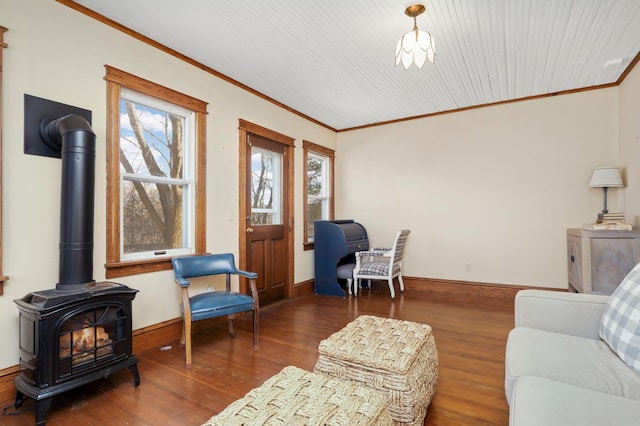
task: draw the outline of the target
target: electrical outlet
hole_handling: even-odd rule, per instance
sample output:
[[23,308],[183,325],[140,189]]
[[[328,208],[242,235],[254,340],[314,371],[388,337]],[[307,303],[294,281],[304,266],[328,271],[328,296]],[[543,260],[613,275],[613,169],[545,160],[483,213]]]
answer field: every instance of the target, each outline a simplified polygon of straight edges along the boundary
[[471,264],[472,263],[469,262],[465,263],[465,271],[469,272],[470,270],[471,272]]

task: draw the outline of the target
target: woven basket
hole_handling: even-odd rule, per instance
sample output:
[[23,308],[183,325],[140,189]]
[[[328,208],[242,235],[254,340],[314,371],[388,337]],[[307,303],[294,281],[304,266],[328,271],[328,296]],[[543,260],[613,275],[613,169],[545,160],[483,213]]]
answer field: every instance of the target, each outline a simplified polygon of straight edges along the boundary
[[294,426],[298,425],[319,426],[325,425],[344,426],[374,425],[391,426],[393,422],[387,410],[384,398],[379,394],[361,386],[326,376],[308,372],[293,366],[283,368],[281,372],[267,380],[263,385],[250,391],[246,396],[234,402],[217,415],[212,417],[204,426],[238,426],[281,425]]
[[429,405],[436,389],[438,378],[438,354],[430,326],[413,322],[363,315],[321,342],[319,346],[319,357],[314,371],[340,379],[357,383],[380,392],[386,396],[389,412],[396,425],[422,425]]

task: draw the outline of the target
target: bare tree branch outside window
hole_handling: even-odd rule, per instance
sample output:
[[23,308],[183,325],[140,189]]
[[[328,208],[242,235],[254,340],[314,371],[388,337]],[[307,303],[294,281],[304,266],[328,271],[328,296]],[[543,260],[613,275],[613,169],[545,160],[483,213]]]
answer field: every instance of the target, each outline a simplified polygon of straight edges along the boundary
[[252,224],[273,224],[274,218],[272,212],[259,211],[262,210],[273,210],[274,206],[274,181],[273,181],[275,164],[274,157],[265,152],[257,151],[252,154],[252,173],[251,190]]
[[172,179],[182,179],[183,172],[184,138],[184,118],[164,111],[125,100],[121,101],[121,122],[120,167],[124,173],[122,202],[123,236],[124,253],[142,252],[182,247],[183,241],[183,185],[172,183]]

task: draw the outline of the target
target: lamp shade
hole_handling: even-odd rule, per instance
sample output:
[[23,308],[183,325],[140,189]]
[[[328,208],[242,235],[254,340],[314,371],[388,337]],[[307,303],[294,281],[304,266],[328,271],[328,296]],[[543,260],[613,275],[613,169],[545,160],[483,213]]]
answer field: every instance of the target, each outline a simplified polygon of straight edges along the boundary
[[396,66],[401,63],[406,70],[414,63],[421,69],[426,60],[432,63],[435,63],[435,51],[433,38],[429,32],[416,29],[405,33],[397,43],[395,60]]
[[619,168],[615,167],[600,167],[595,169],[591,178],[589,185],[589,187],[600,187],[605,188],[620,187],[624,187],[621,177]]

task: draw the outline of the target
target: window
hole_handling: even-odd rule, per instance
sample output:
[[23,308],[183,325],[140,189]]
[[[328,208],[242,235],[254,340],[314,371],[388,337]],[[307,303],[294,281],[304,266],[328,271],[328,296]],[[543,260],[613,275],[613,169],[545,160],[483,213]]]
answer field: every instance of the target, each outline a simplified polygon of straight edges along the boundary
[[305,250],[313,249],[314,233],[314,221],[319,220],[331,220],[334,216],[334,179],[333,175],[334,157],[334,151],[308,141],[303,141],[304,171],[305,176],[304,185],[304,203],[306,206],[304,214],[304,221],[305,225],[304,234],[304,244]]
[[194,99],[107,66],[108,117],[107,184],[107,278],[167,269],[171,269],[170,258],[180,255],[205,253],[204,196],[204,146],[206,103]]
[[[4,36],[4,32],[8,31],[8,29],[4,27],[0,26],[0,140],[1,142],[2,128],[2,63],[3,49],[9,46],[3,41]],[[1,178],[0,180],[0,295],[4,294],[3,293],[3,286],[4,282],[8,280],[7,276],[2,275],[2,217],[1,213],[2,201],[2,197]],[[1,175],[1,164],[2,166],[1,157],[1,148],[0,151],[0,177]]]
[[282,154],[259,147],[252,146],[251,153],[251,165],[252,169],[251,190],[252,195],[251,218],[251,224],[267,225],[278,224],[282,224],[281,200],[282,182],[281,184],[282,170]]

